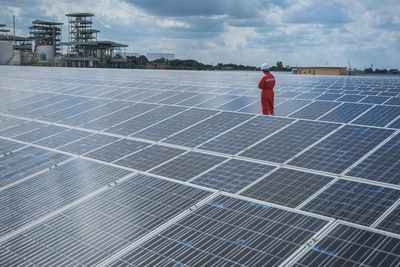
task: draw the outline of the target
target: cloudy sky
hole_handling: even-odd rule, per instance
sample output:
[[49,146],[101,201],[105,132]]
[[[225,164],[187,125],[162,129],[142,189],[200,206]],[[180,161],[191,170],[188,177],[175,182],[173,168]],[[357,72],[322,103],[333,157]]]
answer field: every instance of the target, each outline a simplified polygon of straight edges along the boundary
[[273,65],[278,61],[283,61],[284,65],[297,66],[348,66],[348,62],[354,67],[363,69],[373,64],[373,68],[400,68],[400,0],[394,0],[217,0],[38,0],[0,0],[0,24],[4,23],[12,30],[12,15],[15,14],[17,23],[16,29],[17,35],[26,36],[32,21],[38,19],[64,22],[63,32],[63,41],[67,40],[67,22],[66,13],[79,12],[90,12],[95,14],[93,27],[101,31],[98,36],[98,40],[110,40],[130,45],[126,52],[138,52],[144,54],[148,52],[159,52],[174,53],[178,59],[192,58],[204,63],[215,64],[220,62],[253,65],[261,65],[264,61]]

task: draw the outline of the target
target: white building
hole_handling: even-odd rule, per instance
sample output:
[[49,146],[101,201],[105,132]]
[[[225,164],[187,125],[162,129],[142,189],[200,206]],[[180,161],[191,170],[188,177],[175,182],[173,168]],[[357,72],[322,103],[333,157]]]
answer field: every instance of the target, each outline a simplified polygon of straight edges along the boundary
[[176,59],[175,58],[175,54],[169,53],[146,53],[146,58],[150,61],[156,60],[157,59],[164,58],[170,60]]

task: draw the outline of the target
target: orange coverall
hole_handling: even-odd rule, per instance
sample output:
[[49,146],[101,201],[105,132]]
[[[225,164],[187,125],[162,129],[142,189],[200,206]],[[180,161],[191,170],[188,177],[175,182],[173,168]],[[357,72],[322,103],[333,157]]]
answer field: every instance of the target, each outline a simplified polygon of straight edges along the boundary
[[262,90],[261,97],[261,104],[262,114],[267,115],[273,115],[274,113],[274,93],[273,89],[275,85],[275,79],[273,75],[269,72],[264,72],[265,75],[264,75],[259,83],[258,87]]

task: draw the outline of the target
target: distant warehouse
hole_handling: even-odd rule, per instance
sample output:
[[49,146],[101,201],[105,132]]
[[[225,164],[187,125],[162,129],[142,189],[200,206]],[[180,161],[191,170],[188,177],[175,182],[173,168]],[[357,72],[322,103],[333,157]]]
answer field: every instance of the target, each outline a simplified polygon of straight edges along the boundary
[[347,68],[345,67],[293,67],[292,70],[292,74],[311,75],[346,75],[347,73]]

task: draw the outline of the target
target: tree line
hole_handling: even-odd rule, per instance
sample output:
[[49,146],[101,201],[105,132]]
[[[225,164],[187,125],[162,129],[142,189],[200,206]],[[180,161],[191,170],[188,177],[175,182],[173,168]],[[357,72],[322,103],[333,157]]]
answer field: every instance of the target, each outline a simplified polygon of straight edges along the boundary
[[[183,60],[179,59],[168,60],[170,59],[161,58],[151,61],[148,60],[143,54],[138,57],[134,56],[127,56],[127,61],[123,64],[123,68],[138,68],[143,69],[149,67],[159,69],[186,70],[242,70],[253,71],[260,70],[260,67],[239,64],[231,64],[218,63],[217,65],[205,64],[192,59],[187,59]],[[368,74],[372,73],[389,74],[387,73],[399,74],[399,69],[377,69],[373,70],[371,66],[370,68],[366,68],[363,72]],[[277,61],[276,64],[270,67],[270,71],[291,71],[291,66],[287,65],[285,67],[281,61]]]

